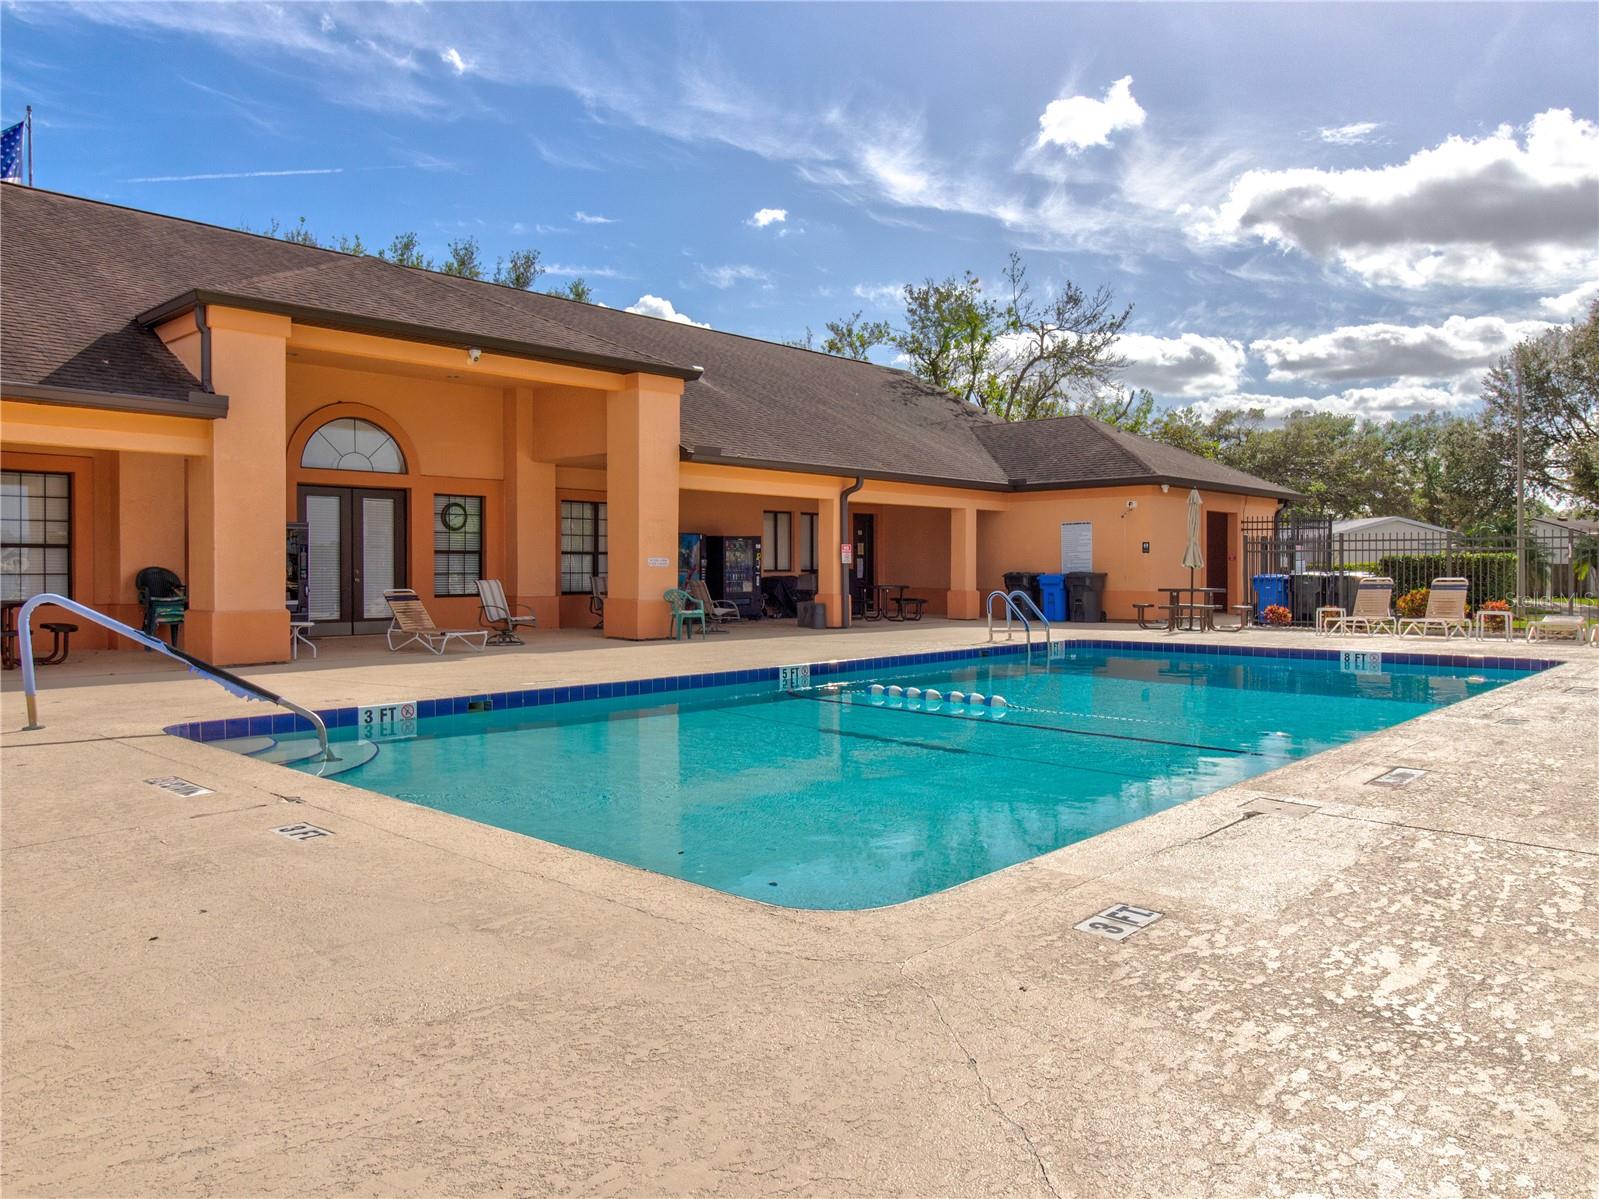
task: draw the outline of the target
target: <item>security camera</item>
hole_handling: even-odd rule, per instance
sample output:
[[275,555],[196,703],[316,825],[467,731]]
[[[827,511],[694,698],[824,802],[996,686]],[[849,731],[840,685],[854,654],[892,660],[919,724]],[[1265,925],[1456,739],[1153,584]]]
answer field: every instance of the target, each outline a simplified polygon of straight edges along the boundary
[[1163,494],[1168,493],[1170,489],[1170,485],[1167,483],[1162,483],[1160,486],[1161,491]]
[[475,364],[479,362],[482,354],[481,348],[475,347],[468,347],[468,353],[469,361]]

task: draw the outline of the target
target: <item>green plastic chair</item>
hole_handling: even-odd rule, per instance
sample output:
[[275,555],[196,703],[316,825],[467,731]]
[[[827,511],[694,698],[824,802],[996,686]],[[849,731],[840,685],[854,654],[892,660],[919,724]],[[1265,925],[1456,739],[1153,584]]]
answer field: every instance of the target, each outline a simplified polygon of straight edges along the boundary
[[692,638],[693,622],[697,622],[703,639],[707,634],[706,613],[704,609],[693,596],[683,589],[673,588],[664,592],[663,597],[671,606],[672,626],[672,635],[674,640],[681,639],[686,631],[689,638]]

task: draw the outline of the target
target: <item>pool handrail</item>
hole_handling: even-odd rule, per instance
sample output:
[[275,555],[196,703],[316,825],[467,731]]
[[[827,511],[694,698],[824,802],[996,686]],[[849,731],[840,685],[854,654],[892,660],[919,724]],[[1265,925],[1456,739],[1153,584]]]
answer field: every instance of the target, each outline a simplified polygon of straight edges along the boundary
[[269,702],[305,719],[312,725],[318,737],[320,753],[312,760],[326,762],[339,760],[331,751],[325,724],[317,714],[259,685],[178,649],[74,600],[54,593],[40,593],[27,600],[18,612],[17,623],[18,648],[28,719],[23,731],[33,731],[45,727],[38,722],[36,695],[35,666],[31,648],[31,616],[34,610],[45,604],[60,608],[184,664],[188,669],[216,683],[239,698]]
[[1012,637],[1012,615],[1022,624],[1026,635],[1028,658],[1031,662],[1033,623],[1024,609],[1030,609],[1034,618],[1043,626],[1047,661],[1052,649],[1052,626],[1029,594],[1018,589],[1008,593],[998,590],[991,592],[987,601],[989,641],[994,641],[994,600],[1003,599],[1005,606],[1005,629],[1008,642]]

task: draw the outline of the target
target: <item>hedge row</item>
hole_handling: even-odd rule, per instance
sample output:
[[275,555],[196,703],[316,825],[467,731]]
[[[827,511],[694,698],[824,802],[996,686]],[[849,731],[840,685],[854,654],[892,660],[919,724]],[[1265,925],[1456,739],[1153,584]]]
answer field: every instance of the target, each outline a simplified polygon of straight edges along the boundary
[[1511,552],[1458,552],[1451,554],[1438,553],[1385,555],[1376,564],[1375,574],[1393,577],[1395,598],[1417,588],[1430,587],[1432,580],[1439,577],[1465,577],[1468,581],[1468,603],[1474,612],[1484,601],[1514,598],[1516,558]]

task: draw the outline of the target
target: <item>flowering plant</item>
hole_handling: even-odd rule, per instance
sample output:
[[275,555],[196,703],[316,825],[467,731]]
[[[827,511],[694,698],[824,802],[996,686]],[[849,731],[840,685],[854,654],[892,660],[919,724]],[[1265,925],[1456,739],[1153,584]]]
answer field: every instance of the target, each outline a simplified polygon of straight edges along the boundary
[[1292,612],[1283,605],[1273,604],[1267,606],[1262,613],[1263,619],[1266,624],[1274,626],[1286,626],[1292,623]]
[[1395,609],[1398,615],[1403,618],[1418,618],[1425,615],[1430,592],[1430,588],[1416,588],[1400,596],[1395,603]]
[[1511,606],[1507,600],[1500,599],[1486,601],[1481,605],[1479,610],[1486,611],[1508,612],[1511,611]]

